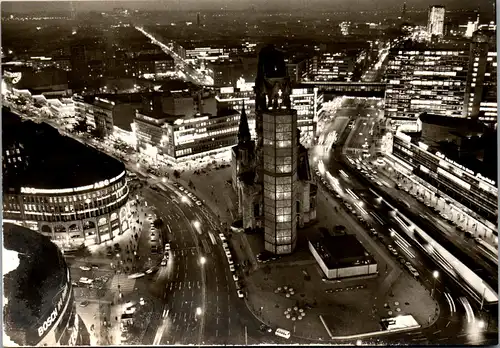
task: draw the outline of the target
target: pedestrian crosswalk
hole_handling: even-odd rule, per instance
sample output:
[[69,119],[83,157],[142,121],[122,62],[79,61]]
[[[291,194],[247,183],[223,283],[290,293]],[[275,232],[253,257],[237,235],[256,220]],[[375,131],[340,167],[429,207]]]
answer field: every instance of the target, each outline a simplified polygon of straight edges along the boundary
[[200,289],[201,285],[200,281],[187,281],[179,282],[173,281],[175,282],[170,282],[166,284],[166,289],[172,291],[186,289]]
[[118,290],[118,284],[120,287],[120,291],[124,294],[130,293],[134,290],[135,284],[136,279],[129,279],[126,275],[120,274],[118,274],[113,277],[111,281],[110,288],[110,289],[114,290]]

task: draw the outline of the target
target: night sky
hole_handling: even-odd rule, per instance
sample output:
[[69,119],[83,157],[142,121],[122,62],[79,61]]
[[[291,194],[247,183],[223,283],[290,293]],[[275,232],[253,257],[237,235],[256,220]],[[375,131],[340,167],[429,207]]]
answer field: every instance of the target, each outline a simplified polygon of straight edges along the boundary
[[[117,1],[107,0],[105,1],[73,1],[73,5],[76,11],[108,11],[118,7],[143,10],[176,10],[180,8],[186,10],[210,9],[215,10],[222,7],[229,10],[241,10],[255,7],[262,10],[275,9],[282,9],[312,7],[328,9],[335,9],[340,11],[383,10],[401,8],[403,1],[399,0],[275,0],[271,1],[263,0],[173,0],[139,1],[135,0],[127,1]],[[40,11],[69,11],[71,6],[69,1],[1,1],[2,12],[17,12],[26,13]],[[490,0],[478,0],[474,1],[462,0],[407,0],[407,8],[422,9],[434,4],[444,5],[449,9],[468,9],[473,10],[479,7],[481,11],[493,11],[494,1]]]

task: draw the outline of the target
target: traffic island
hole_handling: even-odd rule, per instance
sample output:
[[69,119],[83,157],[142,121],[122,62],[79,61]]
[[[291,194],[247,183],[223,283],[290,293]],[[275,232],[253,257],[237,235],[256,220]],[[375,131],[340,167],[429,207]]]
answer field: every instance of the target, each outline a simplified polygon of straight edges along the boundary
[[[439,315],[439,307],[424,287],[409,275],[400,271],[384,273],[376,277],[361,277],[333,280],[327,280],[324,274],[310,254],[307,258],[303,253],[298,253],[260,264],[260,267],[245,278],[247,289],[247,306],[260,321],[274,328],[282,328],[290,331],[292,336],[313,340],[326,341],[336,337],[342,338],[369,333],[378,333],[383,330],[381,320],[402,315],[412,315],[420,326],[432,325]],[[302,318],[298,319],[297,313],[303,313]]]

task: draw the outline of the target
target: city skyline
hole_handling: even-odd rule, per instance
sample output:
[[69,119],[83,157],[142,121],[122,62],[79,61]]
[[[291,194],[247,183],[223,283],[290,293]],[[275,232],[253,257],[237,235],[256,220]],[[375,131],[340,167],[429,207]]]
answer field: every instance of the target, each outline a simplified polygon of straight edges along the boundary
[[329,4],[318,0],[287,1],[284,11],[275,2],[209,1],[112,2],[47,4],[30,2],[22,3],[29,12],[8,13],[20,6],[2,6],[2,160],[4,251],[15,263],[4,269],[6,338],[11,345],[55,346],[60,345],[116,346],[219,345],[463,346],[498,345],[498,168],[492,164],[498,159],[497,26],[488,7],[465,8],[460,2],[427,3],[362,0]]

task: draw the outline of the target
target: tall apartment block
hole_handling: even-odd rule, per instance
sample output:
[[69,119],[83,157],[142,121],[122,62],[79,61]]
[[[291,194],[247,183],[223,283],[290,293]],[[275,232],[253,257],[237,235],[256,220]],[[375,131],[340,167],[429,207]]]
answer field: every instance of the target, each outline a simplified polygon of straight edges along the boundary
[[489,125],[497,123],[497,62],[496,41],[495,31],[478,31],[473,34],[470,50],[469,62],[464,104],[464,116],[477,119]]
[[429,8],[427,30],[429,35],[444,36],[444,28],[445,10],[444,6],[435,5]]
[[463,111],[463,104],[467,73],[469,54],[468,50],[410,49],[393,48],[390,53],[389,62],[386,72],[387,81],[385,115],[392,118],[397,117],[416,118],[423,112],[447,116],[462,117]]

